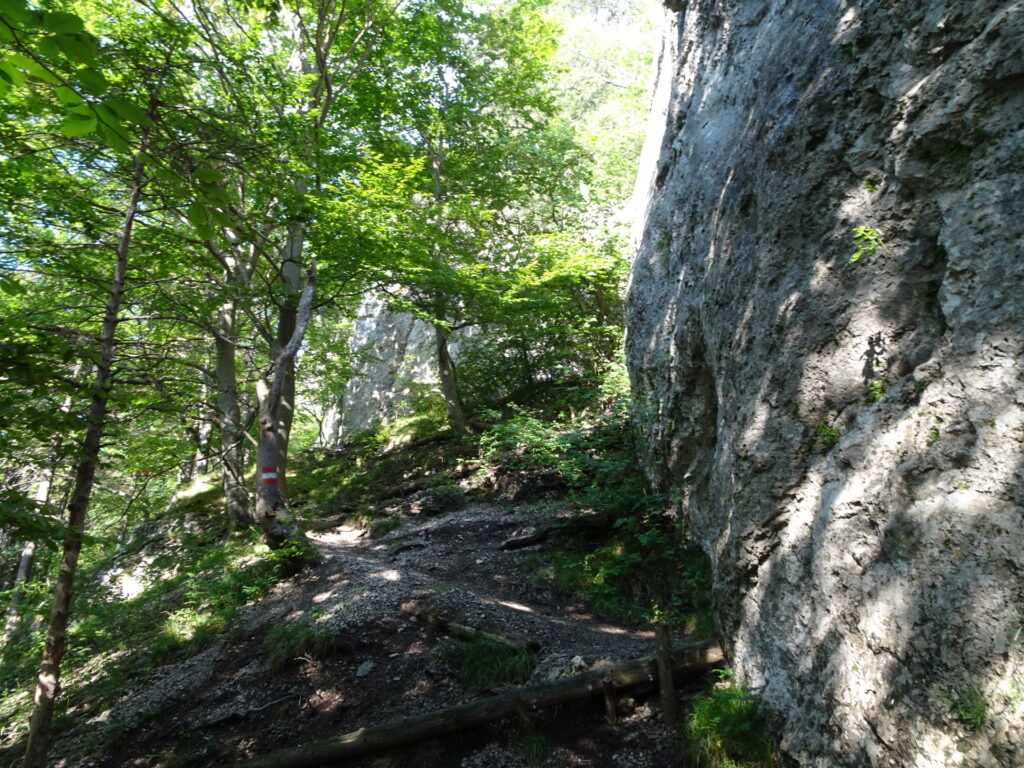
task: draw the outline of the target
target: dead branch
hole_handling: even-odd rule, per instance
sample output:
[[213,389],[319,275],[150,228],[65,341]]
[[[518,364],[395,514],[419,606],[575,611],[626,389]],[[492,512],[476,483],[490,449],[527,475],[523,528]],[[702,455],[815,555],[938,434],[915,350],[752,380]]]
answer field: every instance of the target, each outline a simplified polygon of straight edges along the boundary
[[613,518],[603,515],[584,515],[574,517],[564,518],[543,522],[536,526],[532,526],[522,529],[501,544],[499,549],[506,550],[513,550],[529,546],[544,541],[550,534],[555,532],[565,534],[604,530],[611,527],[614,523]]
[[453,637],[465,640],[486,639],[512,648],[518,651],[536,652],[542,647],[535,641],[524,641],[455,622],[438,613],[422,607],[412,602],[407,602],[400,605],[400,610],[405,613],[414,616],[420,621]]

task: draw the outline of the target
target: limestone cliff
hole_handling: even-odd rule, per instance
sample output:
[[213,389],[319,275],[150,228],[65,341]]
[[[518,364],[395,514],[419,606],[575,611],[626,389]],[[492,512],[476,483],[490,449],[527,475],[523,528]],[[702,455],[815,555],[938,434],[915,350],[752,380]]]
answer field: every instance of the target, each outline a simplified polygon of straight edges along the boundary
[[[412,314],[391,309],[385,300],[372,294],[367,294],[360,305],[349,342],[349,353],[353,359],[352,372],[340,402],[326,414],[323,432],[325,445],[337,446],[366,430],[399,417],[410,415],[425,398],[441,399],[434,328]],[[462,344],[476,332],[475,327],[464,327],[455,332],[450,342],[450,353],[458,362]]]
[[[1024,766],[1024,359],[1024,3],[1001,0],[693,0],[676,4],[669,38],[677,54],[668,71],[672,93],[644,231],[629,286],[627,350],[650,475],[677,503],[713,561],[720,628],[740,678],[759,692],[781,730],[786,759],[808,766]],[[967,723],[983,708],[983,725]]]

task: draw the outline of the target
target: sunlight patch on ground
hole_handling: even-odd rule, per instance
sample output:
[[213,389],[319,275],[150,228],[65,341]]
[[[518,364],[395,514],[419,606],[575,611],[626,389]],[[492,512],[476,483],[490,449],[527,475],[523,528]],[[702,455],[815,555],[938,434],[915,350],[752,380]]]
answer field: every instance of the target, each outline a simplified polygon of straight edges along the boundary
[[367,533],[366,529],[362,528],[347,526],[338,526],[340,527],[321,533],[312,533],[308,534],[309,538],[327,544],[333,544],[354,545],[361,539],[365,537]]
[[495,602],[500,605],[522,612],[531,613],[535,613],[534,609],[520,603],[510,601],[496,600]]

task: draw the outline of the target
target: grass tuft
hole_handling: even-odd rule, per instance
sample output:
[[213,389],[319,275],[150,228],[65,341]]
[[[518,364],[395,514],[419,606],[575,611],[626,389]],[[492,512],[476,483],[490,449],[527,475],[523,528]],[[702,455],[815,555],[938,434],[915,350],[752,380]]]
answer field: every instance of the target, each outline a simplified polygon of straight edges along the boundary
[[325,627],[318,625],[314,619],[307,618],[302,620],[276,625],[268,633],[265,643],[269,667],[272,672],[279,672],[296,659],[304,657],[316,659],[325,659],[333,653],[337,645],[335,634]]
[[731,670],[721,670],[720,675],[721,681],[712,689],[695,697],[685,723],[685,729],[691,758],[699,768],[773,768],[778,765],[777,756],[766,729],[758,698],[745,689],[732,683]]
[[519,650],[487,638],[478,638],[470,641],[446,640],[440,646],[441,656],[453,667],[460,682],[465,686],[472,689],[484,689],[503,684],[516,684],[526,682],[536,663],[534,654],[524,650]]

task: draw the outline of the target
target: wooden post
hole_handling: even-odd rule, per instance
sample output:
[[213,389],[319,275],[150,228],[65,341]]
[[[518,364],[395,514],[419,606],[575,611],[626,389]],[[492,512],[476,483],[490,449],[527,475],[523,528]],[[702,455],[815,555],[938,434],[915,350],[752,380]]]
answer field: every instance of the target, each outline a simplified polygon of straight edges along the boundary
[[663,718],[665,727],[670,730],[674,729],[677,719],[677,708],[676,695],[673,677],[673,669],[671,635],[668,625],[664,623],[656,623],[655,628],[656,654],[657,658]]
[[606,713],[606,719],[609,725],[614,727],[617,722],[617,708],[613,681],[607,677],[603,679],[602,684]]

